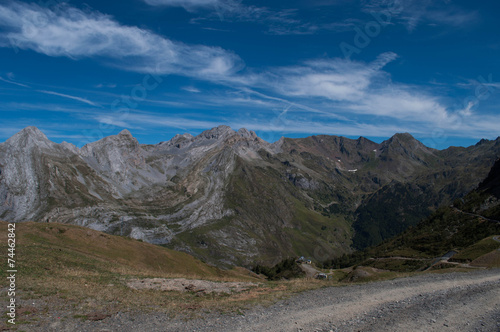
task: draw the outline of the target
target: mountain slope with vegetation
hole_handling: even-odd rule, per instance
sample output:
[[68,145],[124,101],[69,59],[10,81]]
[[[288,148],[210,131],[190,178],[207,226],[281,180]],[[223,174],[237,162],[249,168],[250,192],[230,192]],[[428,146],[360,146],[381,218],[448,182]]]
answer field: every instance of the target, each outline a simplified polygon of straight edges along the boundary
[[500,158],[494,165],[486,178],[478,187],[463,198],[456,200],[452,205],[442,207],[417,225],[375,247],[368,248],[358,252],[325,262],[324,266],[340,268],[353,265],[365,265],[388,269],[395,269],[411,271],[427,267],[436,257],[440,257],[451,251],[455,251],[459,253],[451,258],[452,262],[469,263],[493,251],[496,255],[494,260],[500,262],[500,253],[496,251],[500,243],[492,237],[500,235],[500,216],[498,212],[500,208]]

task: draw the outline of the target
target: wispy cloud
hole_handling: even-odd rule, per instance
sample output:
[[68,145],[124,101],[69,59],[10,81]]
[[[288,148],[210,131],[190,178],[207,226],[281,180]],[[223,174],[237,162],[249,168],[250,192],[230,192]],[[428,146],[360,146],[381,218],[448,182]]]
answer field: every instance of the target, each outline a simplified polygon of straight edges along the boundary
[[185,86],[187,87],[182,87],[183,90],[193,93],[200,93],[201,91],[195,87],[191,86]]
[[103,124],[114,126],[122,128],[126,128],[131,129],[140,128],[133,124],[109,115],[99,115],[94,118],[94,119]]
[[[299,13],[297,9],[293,8],[275,10],[268,7],[260,7],[252,5],[246,5],[237,0],[143,0],[148,4],[154,6],[159,6],[182,7],[188,11],[193,13],[202,11],[204,15],[191,20],[192,23],[198,23],[202,21],[212,21],[214,20],[228,22],[252,22],[267,26],[267,31],[269,34],[282,35],[307,35],[316,33],[320,31],[346,31],[350,29],[354,26],[354,22],[351,18],[340,22],[330,22],[324,23],[310,22],[306,22],[299,18]],[[203,28],[220,31],[220,29],[207,27]]]
[[46,94],[53,95],[61,97],[78,101],[85,103],[92,106],[99,107],[101,107],[100,106],[93,102],[87,99],[75,96],[64,94],[52,91],[42,90],[37,90],[35,91],[40,92]]
[[192,10],[200,8],[213,8],[217,6],[221,6],[228,2],[230,3],[234,1],[212,0],[143,0],[148,4],[154,6],[167,6],[182,7],[188,10]]
[[20,83],[9,80],[2,77],[0,77],[0,81],[1,81],[11,84],[27,88],[30,88],[30,86]]
[[274,24],[270,25],[269,30],[269,34],[282,35],[309,35],[317,33],[323,31],[327,31],[340,32],[351,31],[356,25],[357,20],[352,19],[348,19],[340,22],[329,23],[309,22],[292,21],[287,24]]
[[122,120],[118,120],[106,115],[97,115],[95,118],[98,122],[109,125],[113,125],[124,128],[138,128],[142,127],[149,128],[177,128],[183,130],[201,129],[203,130],[221,125],[222,124],[220,120],[209,120],[195,119],[178,116],[173,116],[158,114],[152,114],[138,113],[134,112],[127,115],[127,118]]
[[101,84],[97,84],[95,87],[100,89],[101,88],[108,88],[113,89],[117,87],[117,84],[113,83],[99,83]]
[[[280,96],[275,98],[296,105],[305,104],[310,108],[296,107],[296,111],[325,115],[330,114],[330,118],[343,117],[343,121],[348,121],[347,118],[362,117],[367,121],[372,117],[379,117],[378,121],[397,121],[401,123],[426,125],[446,127],[454,121],[453,114],[458,113],[468,117],[472,114],[466,110],[459,110],[449,109],[446,104],[431,92],[419,87],[393,82],[390,75],[384,68],[398,57],[395,53],[390,52],[379,55],[374,61],[368,63],[339,58],[310,60],[295,66],[271,68],[264,72],[250,76],[246,82],[249,89],[256,90],[272,91]],[[258,97],[265,100],[265,95],[261,93]]]
[[0,46],[9,47],[13,42],[19,49],[30,49],[49,56],[62,56],[76,59],[80,58],[91,57],[100,59],[109,65],[136,72],[153,72],[159,74],[176,74],[204,79],[219,79],[232,74],[241,68],[242,62],[238,56],[221,48],[201,45],[189,45],[173,41],[149,31],[137,27],[121,25],[111,17],[95,11],[84,11],[65,5],[58,6],[54,9],[44,8],[37,5],[18,2],[11,2],[0,6],[0,25],[9,29],[0,36]]
[[[472,121],[474,114],[470,109],[452,109],[436,95],[424,88],[392,81],[390,74],[385,68],[399,56],[392,52],[387,52],[379,55],[373,62],[363,62],[340,58],[328,58],[309,60],[295,66],[271,67],[259,72],[253,71],[233,77],[230,81],[223,82],[228,88],[215,93],[214,90],[203,92],[188,86],[182,89],[197,93],[189,103],[181,105],[185,108],[191,108],[195,105],[221,109],[241,108],[272,111],[274,112],[285,109],[292,113],[296,114],[295,119],[302,117],[320,117],[327,123],[339,121],[353,128],[353,123],[369,123],[375,119],[385,124],[396,123],[400,126],[423,128],[435,127],[444,128],[455,122],[455,115],[458,114]],[[178,107],[174,100],[170,100],[169,106]]]
[[478,20],[478,13],[473,11],[466,11],[449,1],[421,0],[367,0],[362,9],[367,12],[388,12],[392,14],[390,16],[393,23],[398,22],[403,23],[409,31],[413,31],[417,26],[422,24],[441,25],[451,26],[456,28],[463,27],[472,22]]
[[[400,131],[414,132],[410,126],[404,127],[394,125],[390,125],[382,127],[373,124],[359,123],[355,122],[347,123],[334,123],[308,119],[302,119],[301,121],[291,118],[282,120],[282,124],[267,124],[257,121],[253,122],[247,121],[235,122],[231,124],[232,128],[244,128],[258,132],[266,132],[264,133],[276,132],[282,135],[293,134],[308,134],[319,133],[327,135],[360,136],[383,137],[389,137]],[[274,139],[280,139],[275,134]]]
[[[298,9],[294,8],[275,10],[268,7],[261,7],[243,4],[241,0],[142,0],[151,6],[158,6],[182,7],[192,13],[204,11],[204,15],[191,21],[196,22],[216,19],[223,21],[253,22],[268,25],[268,33],[280,35],[301,35],[314,34],[320,31],[334,31],[338,32],[351,30],[360,20],[351,18],[336,22],[303,21],[298,14]],[[391,23],[399,22],[405,25],[409,31],[413,31],[419,24],[442,25],[457,27],[462,27],[478,19],[478,13],[463,10],[458,6],[447,1],[419,0],[362,0],[361,10],[365,12],[389,12]],[[338,5],[337,1],[313,5]]]

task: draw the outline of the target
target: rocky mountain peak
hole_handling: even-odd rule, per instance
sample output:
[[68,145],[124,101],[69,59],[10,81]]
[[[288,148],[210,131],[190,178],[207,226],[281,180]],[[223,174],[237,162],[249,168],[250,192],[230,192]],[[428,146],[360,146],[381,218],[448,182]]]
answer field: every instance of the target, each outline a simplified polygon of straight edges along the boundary
[[479,146],[487,144],[491,142],[495,142],[495,144],[500,144],[500,136],[498,137],[494,140],[482,139],[477,143],[476,142],[475,146]]
[[257,136],[255,132],[254,131],[250,131],[245,128],[240,128],[237,133],[244,138],[253,139],[257,138]]
[[63,141],[63,142],[59,144],[59,146],[76,154],[78,154],[79,149],[74,144]]
[[397,133],[387,140],[381,143],[382,148],[393,148],[397,149],[402,148],[410,150],[414,150],[427,149],[421,142],[414,138],[411,134],[407,133]]
[[197,138],[216,139],[222,139],[230,135],[235,133],[229,126],[223,125],[221,125],[205,131],[198,135]]
[[409,142],[416,141],[416,139],[409,133],[397,133],[393,135],[389,140],[403,142]]
[[[428,162],[429,158],[434,152],[434,150],[427,147],[408,133],[400,133],[393,136],[380,144],[380,158],[392,165],[390,167],[394,173],[404,177],[412,174],[417,171],[417,169]],[[402,177],[398,178],[401,182]]]
[[30,126],[23,129],[13,137],[19,136],[24,137],[29,137],[33,139],[43,141],[48,139],[44,133],[40,131],[37,127],[33,126]]
[[97,168],[99,163],[103,164],[111,164],[122,163],[124,158],[127,159],[132,155],[137,156],[141,155],[142,151],[139,143],[136,138],[134,138],[128,130],[124,130],[117,135],[108,136],[98,141],[87,144],[81,148],[80,153],[83,157],[91,158]]
[[160,142],[162,143],[157,144],[157,149],[162,150],[166,148],[168,149],[169,148],[174,146],[179,149],[189,146],[192,142],[194,138],[193,135],[189,134],[190,133],[187,133],[183,134],[177,134],[172,138],[168,141]]
[[189,140],[190,140],[194,138],[194,136],[188,133],[184,133],[186,134],[177,134],[170,140],[172,141],[176,141],[180,139]]
[[368,139],[362,136],[360,136],[357,140],[358,143],[363,143],[369,141]]
[[133,138],[132,134],[126,129],[122,130],[118,135],[119,136],[125,136]]
[[123,146],[132,146],[136,147],[140,145],[139,144],[136,138],[132,136],[132,135],[127,129],[123,129],[119,134],[111,136],[106,137],[100,141],[94,143],[102,142],[102,144],[106,145],[110,145],[110,144],[114,145]]
[[378,146],[378,144],[364,137],[360,136],[356,141],[358,148],[363,148],[368,146],[370,149],[374,147]]
[[7,140],[6,142],[8,145],[17,146],[25,148],[29,148],[37,146],[38,147],[50,147],[53,143],[49,140],[45,134],[40,131],[37,127],[31,126],[25,128]]

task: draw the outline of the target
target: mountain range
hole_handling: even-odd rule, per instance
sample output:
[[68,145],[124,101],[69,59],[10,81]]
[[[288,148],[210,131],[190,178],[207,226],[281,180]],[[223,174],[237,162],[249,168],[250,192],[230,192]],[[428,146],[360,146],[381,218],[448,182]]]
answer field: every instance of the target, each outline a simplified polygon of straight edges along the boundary
[[235,131],[226,126],[219,126],[195,136],[189,134],[177,135],[170,140],[153,145],[141,144],[126,130],[79,148],[69,143],[54,144],[36,127],[27,127],[0,145],[0,219],[13,222],[28,221],[70,223],[114,234],[127,236],[189,253],[209,263],[221,266],[238,265],[273,264],[289,256],[304,256],[321,261],[373,245],[402,232],[428,216],[440,206],[447,205],[463,197],[483,181],[500,155],[500,140],[482,140],[472,147],[453,147],[443,150],[428,148],[408,134],[397,134],[382,143],[377,143],[362,137],[355,139],[323,135],[297,139],[283,138],[274,143],[268,143],[246,128]]

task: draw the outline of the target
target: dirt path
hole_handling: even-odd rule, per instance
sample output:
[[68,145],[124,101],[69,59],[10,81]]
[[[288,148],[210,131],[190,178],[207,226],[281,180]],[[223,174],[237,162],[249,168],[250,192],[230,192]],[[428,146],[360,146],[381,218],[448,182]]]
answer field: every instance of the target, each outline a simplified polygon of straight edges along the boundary
[[454,210],[461,213],[472,216],[478,217],[483,219],[487,221],[498,223],[500,223],[500,221],[498,220],[488,218],[481,215],[464,211],[461,210],[455,207],[453,207]]
[[94,322],[68,319],[64,321],[59,321],[57,325],[40,323],[32,328],[37,331],[216,331],[319,331],[323,332],[340,331],[500,331],[500,269],[476,271],[467,273],[427,274],[414,277],[359,285],[326,288],[303,293],[265,308],[257,307],[245,311],[243,315],[206,313],[202,319],[187,320],[180,318],[172,318],[159,313],[120,312],[101,321]]
[[[278,315],[274,315],[253,325],[251,331],[290,331],[294,330],[315,331],[326,331],[338,329],[341,331],[358,330],[361,326],[363,331],[387,331],[389,326],[395,327],[395,331],[427,331],[432,330],[432,324],[439,332],[447,325],[456,331],[462,330],[476,318],[484,313],[483,308],[494,309],[500,314],[500,274],[471,278],[465,277],[456,279],[432,280],[424,280],[412,279],[358,286],[341,289],[325,289],[318,292],[316,301],[309,299],[303,299],[311,306],[305,307],[299,303],[295,302],[296,310],[287,310]],[[471,301],[467,299],[471,306],[465,306],[462,300],[486,288],[490,290],[481,296],[477,296]],[[395,309],[399,309],[406,315],[394,314]],[[428,310],[422,310],[424,303],[429,306]],[[464,308],[458,312],[455,307]],[[407,328],[411,322],[414,328]],[[240,331],[247,331],[244,327]]]

